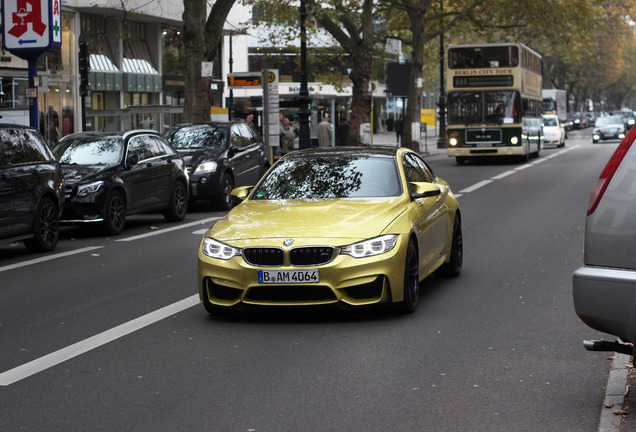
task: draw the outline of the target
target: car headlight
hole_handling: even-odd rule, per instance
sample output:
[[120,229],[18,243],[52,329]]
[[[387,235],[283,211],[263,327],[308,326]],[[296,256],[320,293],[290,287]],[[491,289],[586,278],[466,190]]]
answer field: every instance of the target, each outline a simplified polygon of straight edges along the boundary
[[206,255],[217,259],[228,260],[235,256],[241,255],[241,249],[233,247],[208,237],[204,237],[202,244],[202,252]]
[[78,188],[77,196],[80,197],[84,197],[89,195],[95,193],[100,190],[104,183],[103,181],[98,181],[92,183],[80,186]]
[[375,238],[344,246],[341,248],[340,253],[349,255],[355,258],[359,258],[379,255],[391,251],[397,243],[398,235],[384,235]]
[[213,161],[209,161],[211,162],[205,162],[198,165],[195,170],[194,173],[198,173],[215,172],[217,169],[217,162]]

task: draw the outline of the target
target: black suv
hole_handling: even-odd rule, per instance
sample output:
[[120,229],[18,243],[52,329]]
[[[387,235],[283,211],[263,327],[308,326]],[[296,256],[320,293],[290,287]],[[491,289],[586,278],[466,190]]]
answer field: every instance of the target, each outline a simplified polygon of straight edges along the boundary
[[226,210],[232,208],[233,202],[230,194],[233,188],[241,186],[255,185],[269,167],[266,149],[261,137],[251,124],[241,120],[229,122],[190,123],[178,125],[166,131],[165,135],[170,144],[185,158],[190,178],[190,196],[191,200],[206,199]]
[[84,223],[101,224],[107,235],[116,235],[123,231],[127,215],[139,213],[162,212],[166,221],[182,221],[186,216],[188,200],[188,179],[184,160],[166,141],[159,133],[147,130],[134,130],[127,132],[86,132],[67,135],[53,148],[53,152],[61,164],[64,171],[66,186],[66,200],[61,222],[65,224],[79,224]]
[[61,168],[39,132],[31,127],[8,124],[0,124],[0,239],[7,241],[23,241],[29,252],[45,252],[53,250],[56,246],[59,238],[59,219],[64,203],[64,180]]

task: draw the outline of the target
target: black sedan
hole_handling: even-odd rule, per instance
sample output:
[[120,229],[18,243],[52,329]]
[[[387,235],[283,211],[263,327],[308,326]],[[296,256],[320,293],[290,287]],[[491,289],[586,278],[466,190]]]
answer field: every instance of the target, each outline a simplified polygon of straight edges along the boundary
[[107,133],[95,132],[79,133],[66,136],[54,147],[53,152],[64,170],[66,183],[66,200],[61,222],[69,224],[84,223],[102,223],[106,233],[112,235],[121,233],[125,226],[126,215],[138,213],[162,212],[167,221],[179,221],[184,219],[187,210],[188,196],[188,179],[184,160],[166,141],[161,134],[145,130],[120,133]]
[[176,126],[168,130],[165,135],[170,143],[185,159],[190,177],[190,199],[195,200],[207,199],[225,210],[232,209],[233,203],[230,194],[235,187],[255,184],[269,167],[266,149],[259,134],[246,121],[238,120],[230,122],[214,122],[194,124],[190,123]]

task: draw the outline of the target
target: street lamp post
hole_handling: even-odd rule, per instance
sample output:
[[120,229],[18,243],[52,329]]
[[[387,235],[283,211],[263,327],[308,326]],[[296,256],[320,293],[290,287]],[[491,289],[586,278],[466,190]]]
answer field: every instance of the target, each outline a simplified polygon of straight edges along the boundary
[[[439,130],[437,144],[437,148],[446,148],[446,109],[445,88],[444,65],[444,43],[443,20],[440,16],[440,21],[442,21],[442,25],[440,31],[440,47],[439,51],[440,65],[440,86],[439,109]],[[443,0],[440,0],[440,13],[443,13]]]
[[305,23],[307,16],[307,12],[304,0],[300,1],[300,35],[301,39],[300,50],[300,65],[301,69],[300,76],[301,79],[298,100],[299,109],[298,113],[299,117],[299,147],[303,149],[311,147],[309,120],[311,113],[310,105],[311,101],[309,95],[307,79],[307,73],[306,32]]
[[[229,96],[228,119],[230,122],[233,118],[234,105],[233,90],[231,86],[229,90]],[[231,31],[229,34],[229,73],[232,74],[233,72],[233,51],[232,38],[233,34]]]

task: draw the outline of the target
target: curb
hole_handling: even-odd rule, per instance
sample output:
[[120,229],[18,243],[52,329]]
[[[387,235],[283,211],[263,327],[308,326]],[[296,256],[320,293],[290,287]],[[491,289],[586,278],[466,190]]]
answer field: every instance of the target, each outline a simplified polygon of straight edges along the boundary
[[615,353],[610,369],[606,390],[600,417],[598,432],[620,432],[624,416],[625,418],[624,405],[625,398],[628,388],[628,376],[631,365],[630,362],[631,357],[624,354]]

